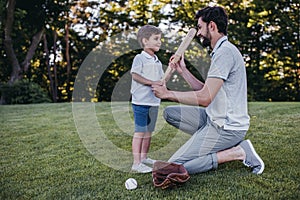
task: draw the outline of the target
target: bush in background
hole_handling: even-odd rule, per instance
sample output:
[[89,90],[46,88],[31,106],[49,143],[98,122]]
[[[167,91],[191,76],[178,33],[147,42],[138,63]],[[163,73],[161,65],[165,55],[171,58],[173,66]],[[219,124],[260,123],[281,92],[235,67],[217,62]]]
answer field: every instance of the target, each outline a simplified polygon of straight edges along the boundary
[[52,101],[49,97],[47,92],[41,88],[41,86],[36,83],[30,81],[26,79],[24,79],[17,81],[12,85],[6,84],[0,85],[0,91],[2,96],[1,100],[2,104],[22,104],[41,103],[48,103]]

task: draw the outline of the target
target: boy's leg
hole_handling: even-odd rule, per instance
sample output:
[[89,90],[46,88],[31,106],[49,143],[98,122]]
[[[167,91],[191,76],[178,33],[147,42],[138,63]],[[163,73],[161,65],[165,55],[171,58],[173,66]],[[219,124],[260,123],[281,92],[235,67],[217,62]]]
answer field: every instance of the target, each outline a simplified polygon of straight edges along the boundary
[[148,173],[152,171],[152,168],[145,165],[141,162],[141,152],[143,144],[144,137],[145,133],[141,132],[136,132],[134,135],[132,142],[132,151],[134,160],[131,169],[133,172],[144,173]]
[[137,164],[141,163],[141,153],[142,145],[143,141],[144,133],[140,132],[135,132],[132,140],[132,146],[133,160],[133,164]]
[[147,125],[148,111],[148,107],[139,105],[132,104],[132,107],[134,116],[135,128],[135,132],[132,141],[132,151],[134,160],[134,164],[140,164],[141,162],[141,154],[143,142],[145,135],[145,134],[147,131]]
[[147,131],[144,136],[143,143],[142,141],[141,156],[141,160],[147,159],[147,155],[149,151],[150,148],[151,138],[152,133],[155,129],[155,127],[157,119],[159,107],[157,106],[151,106],[148,111],[147,118]]
[[144,136],[142,140],[141,150],[140,159],[143,160],[147,158],[147,155],[149,151],[151,140],[151,134],[150,132],[146,132],[144,135]]
[[148,107],[146,106],[133,105],[135,104],[132,105],[134,115],[135,127],[135,132],[132,141],[132,146],[133,160],[134,158],[133,164],[131,170],[136,172],[143,173],[148,173],[152,171],[152,168],[149,167],[141,163],[141,153],[143,146],[143,142],[145,138],[145,136],[147,132],[147,129]]

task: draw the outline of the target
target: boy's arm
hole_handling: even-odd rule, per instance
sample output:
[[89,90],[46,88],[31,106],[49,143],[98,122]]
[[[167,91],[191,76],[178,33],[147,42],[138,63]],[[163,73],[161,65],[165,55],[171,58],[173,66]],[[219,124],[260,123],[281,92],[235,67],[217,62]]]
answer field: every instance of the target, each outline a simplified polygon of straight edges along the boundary
[[156,84],[162,85],[159,83],[158,82],[160,81],[152,81],[148,79],[147,79],[140,75],[136,73],[132,72],[132,79],[139,83],[144,85],[149,86]]

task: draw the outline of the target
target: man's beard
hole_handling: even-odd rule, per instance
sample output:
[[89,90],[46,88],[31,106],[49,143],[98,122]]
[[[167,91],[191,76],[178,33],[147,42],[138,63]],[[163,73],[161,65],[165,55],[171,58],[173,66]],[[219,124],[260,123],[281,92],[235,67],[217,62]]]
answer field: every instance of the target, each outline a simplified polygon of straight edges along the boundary
[[[207,37],[209,37],[209,31],[207,30],[206,36],[202,36],[200,39],[201,44],[204,48],[209,47],[211,47],[211,40]],[[207,28],[208,30],[208,25]]]
[[212,46],[211,45],[211,41],[206,37],[202,37],[200,40],[201,44],[204,48]]

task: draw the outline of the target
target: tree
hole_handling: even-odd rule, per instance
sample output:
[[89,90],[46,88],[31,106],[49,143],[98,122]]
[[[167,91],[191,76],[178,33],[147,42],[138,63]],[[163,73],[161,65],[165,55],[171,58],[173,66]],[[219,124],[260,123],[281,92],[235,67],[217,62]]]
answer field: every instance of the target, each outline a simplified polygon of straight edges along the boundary
[[[113,39],[117,42],[123,42],[125,46],[116,48],[106,48],[107,55],[119,55],[119,58],[112,62],[101,78],[99,84],[96,95],[100,101],[105,100],[110,100],[112,91],[116,83],[130,68],[133,56],[136,52],[126,52],[135,39],[131,38],[142,25],[151,24],[161,27],[165,31],[163,40],[164,48],[170,50],[190,28],[196,25],[194,17],[196,11],[208,5],[223,5],[229,15],[229,24],[228,37],[241,51],[245,59],[248,77],[249,100],[299,100],[299,25],[299,3],[295,0],[278,0],[270,1],[250,0],[194,1],[172,0],[145,1],[139,0],[80,0],[74,1],[56,0],[37,0],[33,1],[25,0],[0,0],[1,17],[0,40],[4,45],[0,47],[1,54],[0,65],[0,77],[1,85],[5,82],[12,83],[16,80],[24,78],[37,83],[49,91],[54,102],[72,101],[72,93],[78,70],[88,55],[97,51],[101,45]],[[171,52],[160,51],[159,55],[166,65]],[[194,58],[204,52],[198,52],[193,49],[187,52],[187,56]],[[190,65],[192,72],[202,79],[203,72],[197,75],[200,65],[198,69],[194,68]],[[170,32],[176,32],[177,37],[170,37]],[[181,81],[173,85],[185,85]],[[97,57],[92,64],[97,65]],[[97,75],[93,75],[88,79],[94,79]],[[208,61],[208,57],[200,59]]]
[[17,0],[7,0],[7,5],[5,14],[3,18],[4,20],[3,24],[4,34],[4,58],[8,60],[7,66],[8,72],[9,70],[11,75],[7,76],[7,81],[11,86],[14,82],[23,78],[30,78],[31,73],[31,68],[34,62],[34,56],[45,33],[46,29],[46,20],[50,20],[57,21],[51,17],[53,5],[51,1],[47,1],[39,0],[32,2]]
[[[1,51],[4,62],[1,64],[4,66],[1,71],[1,82],[7,82],[11,84],[20,79],[25,78],[38,83],[43,87],[47,89],[51,95],[54,102],[67,100],[71,98],[70,91],[76,75],[76,69],[94,45],[95,43],[89,46],[89,42],[81,41],[75,32],[70,29],[70,23],[69,12],[70,4],[63,0],[59,1],[50,1],[40,0],[34,1],[8,0],[6,9],[2,16],[1,30],[4,30],[4,47]],[[71,62],[76,63],[74,68]],[[82,52],[77,52],[79,48]],[[84,53],[85,48],[87,52]]]
[[[299,94],[299,39],[299,2],[294,0],[288,0],[284,1],[280,0],[272,1],[265,1],[253,0],[245,10],[249,13],[246,19],[246,31],[242,31],[248,35],[242,35],[247,39],[238,39],[245,42],[246,46],[242,52],[248,56],[247,63],[248,78],[249,92],[250,90],[252,100],[266,100],[283,101],[290,100],[294,101],[300,99]],[[239,29],[239,34],[241,37],[241,29]],[[240,14],[237,18],[241,18]]]
[[16,0],[8,0],[7,3],[7,10],[6,17],[4,25],[4,48],[6,52],[8,58],[12,67],[12,71],[10,76],[9,83],[12,83],[16,81],[16,80],[20,80],[24,72],[27,72],[31,60],[44,32],[43,27],[37,27],[36,33],[33,35],[32,40],[25,57],[22,63],[20,64],[13,46],[12,34],[13,30],[14,18],[15,12]]

